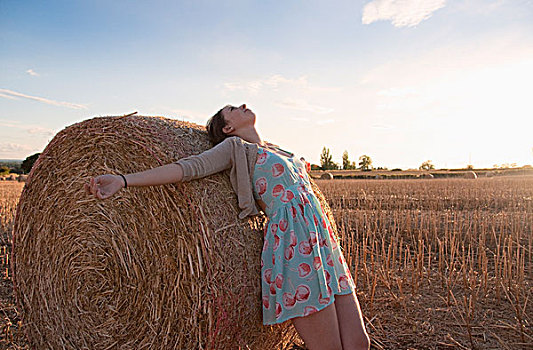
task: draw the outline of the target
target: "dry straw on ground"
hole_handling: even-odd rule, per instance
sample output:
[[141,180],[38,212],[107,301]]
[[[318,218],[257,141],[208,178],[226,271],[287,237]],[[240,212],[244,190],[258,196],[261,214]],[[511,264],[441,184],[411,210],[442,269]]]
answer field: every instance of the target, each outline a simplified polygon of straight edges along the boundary
[[[208,149],[210,145],[203,126],[161,117],[125,116],[121,117],[98,117],[69,126],[57,134],[37,160],[23,190],[17,210],[14,229],[14,272],[15,294],[23,314],[30,343],[36,348],[96,349],[120,348],[145,349],[284,349],[294,342],[302,344],[290,322],[275,326],[263,326],[262,321],[260,271],[260,255],[263,242],[264,216],[239,221],[237,201],[226,171],[196,181],[158,186],[126,188],[103,202],[84,193],[83,185],[90,177],[107,173],[131,173],[147,170]],[[332,220],[331,210],[314,182],[313,186]]]

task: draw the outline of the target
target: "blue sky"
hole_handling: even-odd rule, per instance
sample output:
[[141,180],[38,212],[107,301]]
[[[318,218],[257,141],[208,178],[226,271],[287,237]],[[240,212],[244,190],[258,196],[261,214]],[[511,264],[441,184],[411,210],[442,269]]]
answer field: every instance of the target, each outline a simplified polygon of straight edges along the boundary
[[340,162],[345,149],[353,161],[365,154],[372,158],[374,166],[417,168],[424,161],[431,159],[436,168],[464,167],[470,162],[476,167],[488,167],[502,163],[533,164],[533,109],[530,90],[533,79],[533,0],[491,0],[253,1],[21,1],[1,0],[0,8],[0,159],[21,159],[43,150],[56,133],[71,124],[98,116],[126,114],[135,111],[143,115],[158,115],[204,125],[208,118],[226,104],[245,104],[257,114],[256,126],[262,138],[290,150],[317,164],[323,146],[330,148],[336,162]]

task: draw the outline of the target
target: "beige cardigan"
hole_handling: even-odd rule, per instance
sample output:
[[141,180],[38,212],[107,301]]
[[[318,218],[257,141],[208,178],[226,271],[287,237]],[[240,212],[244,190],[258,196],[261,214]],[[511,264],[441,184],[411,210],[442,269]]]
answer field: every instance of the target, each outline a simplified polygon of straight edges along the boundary
[[258,144],[248,142],[237,136],[232,136],[227,138],[212,148],[197,155],[193,155],[180,159],[174,163],[181,165],[183,172],[183,182],[189,181],[200,178],[231,168],[230,173],[230,182],[238,198],[238,204],[240,209],[239,218],[243,219],[248,216],[259,215],[260,208],[255,201],[256,196],[253,190],[253,178],[256,161],[258,153]]

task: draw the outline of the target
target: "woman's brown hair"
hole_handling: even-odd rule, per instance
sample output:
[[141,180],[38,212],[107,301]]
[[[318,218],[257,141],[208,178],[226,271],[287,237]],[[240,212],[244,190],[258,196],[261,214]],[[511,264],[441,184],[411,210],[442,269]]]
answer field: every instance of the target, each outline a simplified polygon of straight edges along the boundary
[[221,142],[229,136],[221,130],[226,126],[226,122],[222,113],[223,108],[220,110],[207,121],[206,127],[208,134],[208,136],[213,146],[214,146]]

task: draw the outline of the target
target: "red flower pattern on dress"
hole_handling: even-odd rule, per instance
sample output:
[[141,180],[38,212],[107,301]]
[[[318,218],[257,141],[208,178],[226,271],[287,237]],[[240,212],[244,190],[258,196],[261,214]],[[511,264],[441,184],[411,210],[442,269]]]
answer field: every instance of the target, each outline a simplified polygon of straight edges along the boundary
[[282,288],[283,279],[284,279],[282,274],[280,273],[276,275],[275,282],[277,288],[280,289]]
[[293,229],[292,231],[291,229],[290,234],[290,244],[288,245],[292,246],[296,246],[298,242],[297,239],[296,235]]
[[291,206],[291,214],[293,218],[296,218],[297,214],[297,209],[293,206]]
[[300,203],[297,205],[299,205],[300,211],[302,216],[304,216],[304,205]]
[[279,163],[274,163],[272,167],[272,176],[274,177],[278,177],[282,175],[284,173],[285,169],[283,165]]
[[301,241],[299,245],[298,246],[298,250],[301,255],[308,256],[311,254],[312,250],[311,246],[308,241]]
[[330,301],[330,297],[329,296],[325,297],[322,296],[322,294],[321,292],[318,302],[319,300],[319,303],[323,305],[327,305]]
[[272,195],[275,197],[277,197],[283,194],[285,190],[284,186],[281,184],[276,184],[272,190]]
[[279,223],[279,227],[281,231],[285,232],[287,229],[288,225],[288,221],[285,219],[281,219]]
[[304,309],[304,315],[302,316],[309,316],[309,315],[314,313],[318,311],[318,309],[316,307],[312,306],[306,306]]
[[334,266],[334,264],[331,254],[328,254],[326,258],[326,261],[327,265],[332,266]]
[[266,152],[262,152],[264,153],[258,154],[256,162],[256,164],[261,165],[265,163],[268,157],[268,154]]
[[300,278],[304,278],[308,276],[311,272],[311,268],[310,265],[304,262],[303,262],[298,265],[298,270],[299,276]]
[[266,178],[262,177],[258,179],[257,179],[255,183],[256,190],[259,195],[260,196],[261,196],[266,192],[267,188],[267,182]]
[[310,235],[311,236],[309,240],[311,247],[314,247],[317,243],[317,237],[316,232],[312,232],[311,230]]
[[265,282],[270,284],[271,283],[272,283],[271,277],[272,279],[272,269],[270,268],[264,271],[263,275]]
[[269,297],[268,296],[264,296],[262,297],[263,307],[267,309],[268,309],[270,305],[269,301]]
[[305,284],[300,284],[296,289],[295,296],[297,301],[300,302],[304,302],[308,300],[310,296],[311,292],[310,288]]
[[275,282],[271,282],[273,283],[270,283],[270,294],[272,295],[276,295],[276,291]]
[[281,201],[285,203],[289,202],[290,201],[294,198],[294,193],[292,191],[288,190],[286,190],[280,198]]
[[284,292],[282,297],[283,305],[284,305],[286,309],[291,309],[295,306],[296,302],[296,300],[295,296],[290,293],[286,292]]
[[288,246],[290,247],[286,247],[284,253],[285,260],[290,261],[294,256],[294,250],[293,246]]
[[347,289],[349,288],[349,284],[347,276],[343,274],[339,276],[339,282],[338,280],[339,286],[343,289]]
[[282,308],[280,304],[276,302],[276,318],[279,318],[280,317],[282,312]]
[[278,235],[274,235],[274,241],[275,239],[273,249],[275,251],[277,251],[280,245],[280,237]]
[[313,261],[313,266],[315,270],[319,270],[322,265],[322,261],[321,261],[320,257],[315,257]]

